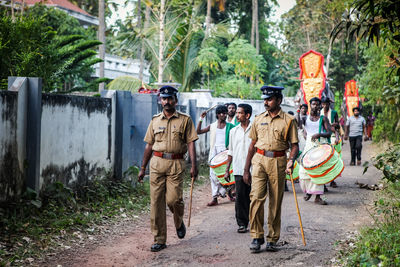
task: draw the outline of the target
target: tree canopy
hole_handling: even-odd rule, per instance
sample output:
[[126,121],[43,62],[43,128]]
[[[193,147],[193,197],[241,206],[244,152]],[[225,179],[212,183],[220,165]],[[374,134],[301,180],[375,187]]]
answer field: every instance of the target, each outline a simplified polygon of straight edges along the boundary
[[99,43],[95,38],[95,32],[80,26],[78,21],[62,11],[40,5],[37,5],[27,11],[23,16],[18,16],[15,21],[9,16],[5,15],[0,18],[0,57],[2,58],[0,66],[0,72],[3,88],[6,86],[7,76],[43,77],[43,86],[45,91],[67,91],[82,88],[86,89],[91,86],[90,77],[92,70],[91,66],[100,61],[96,58],[97,51],[93,50]]

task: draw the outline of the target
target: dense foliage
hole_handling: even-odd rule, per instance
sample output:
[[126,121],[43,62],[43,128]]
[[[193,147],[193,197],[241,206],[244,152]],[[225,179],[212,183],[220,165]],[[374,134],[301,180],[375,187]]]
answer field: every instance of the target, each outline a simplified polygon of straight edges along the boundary
[[[258,1],[259,12],[260,52],[256,52],[255,45],[250,45],[251,16],[240,16],[244,12],[250,15],[252,6],[250,1],[216,1],[212,7],[211,18],[213,24],[210,35],[207,39],[204,33],[205,6],[207,1],[178,1],[167,1],[168,7],[165,22],[165,33],[169,38],[165,44],[167,47],[165,57],[166,64],[164,75],[164,80],[177,82],[182,84],[181,91],[188,91],[199,88],[209,88],[215,91],[217,95],[238,96],[245,98],[259,96],[258,89],[261,83],[268,83],[280,81],[270,73],[275,69],[277,60],[273,53],[278,49],[267,42],[270,28],[266,20],[270,14],[272,1]],[[149,8],[151,9],[150,17],[142,16],[144,20],[142,29],[135,28],[136,13],[129,17],[123,22],[119,21],[114,36],[109,38],[110,51],[126,57],[138,57],[142,48],[146,49],[146,58],[151,64],[151,71],[154,81],[158,74],[158,67],[160,58],[158,53],[160,28],[159,23],[159,4],[155,1],[142,6],[142,12]],[[233,81],[243,80],[248,92],[244,91],[240,93],[231,94],[232,89],[224,84]],[[241,49],[249,49],[244,53],[234,55]],[[232,47],[231,43],[238,44],[236,48]],[[206,54],[213,59],[206,59]],[[214,62],[219,59],[218,65]],[[247,58],[245,53],[250,53]]]
[[361,71],[359,77],[361,93],[368,100],[364,103],[366,107],[365,111],[373,111],[378,112],[373,135],[376,141],[387,140],[394,142],[400,142],[400,109],[399,105],[400,97],[400,34],[399,30],[400,24],[400,5],[399,1],[387,0],[356,0],[346,12],[340,21],[331,32],[331,37],[334,41],[341,33],[345,36],[347,41],[352,42],[364,40],[364,53],[363,58],[368,63],[359,65]]
[[62,11],[37,5],[22,16],[17,17],[14,22],[10,16],[5,15],[0,18],[0,55],[1,59],[0,66],[0,79],[2,80],[3,90],[8,76],[43,77],[43,91],[68,91],[74,89],[90,86],[90,74],[93,72],[91,66],[100,61],[96,57],[97,51],[93,50],[99,43],[94,37],[93,31],[83,29],[79,24],[77,20],[71,17]]
[[365,111],[375,111],[377,119],[375,125],[373,134],[375,141],[388,140],[394,142],[400,142],[400,100],[399,77],[394,74],[388,66],[388,58],[391,52],[395,47],[389,44],[379,47],[374,45],[369,47],[365,47],[364,57],[368,63],[362,70],[362,72],[359,77],[361,92],[366,97],[366,101],[364,103]]
[[378,215],[373,227],[368,227],[363,229],[357,238],[354,247],[345,251],[342,251],[342,265],[349,266],[400,266],[400,206],[400,181],[393,183],[389,183],[380,195],[380,197],[375,203],[375,210]]
[[378,193],[377,199],[374,204],[374,225],[363,229],[357,239],[354,246],[350,249],[345,250],[341,252],[342,263],[347,266],[400,266],[400,171],[400,143],[391,147],[384,152],[377,155],[372,162],[375,167],[382,171],[384,186],[382,191]]
[[359,73],[358,66],[362,64],[357,48],[357,44],[346,47],[343,35],[338,35],[338,39],[333,42],[330,39],[330,34],[336,24],[340,22],[343,14],[350,5],[348,0],[333,1],[325,0],[301,0],[288,12],[283,15],[280,27],[285,39],[282,46],[281,56],[286,67],[283,72],[283,84],[293,90],[289,92],[292,96],[297,92],[299,85],[298,77],[300,72],[298,61],[301,55],[311,49],[323,54],[325,59],[325,72],[327,75],[331,90],[338,93],[337,102],[341,102],[345,86],[345,82],[353,78]]

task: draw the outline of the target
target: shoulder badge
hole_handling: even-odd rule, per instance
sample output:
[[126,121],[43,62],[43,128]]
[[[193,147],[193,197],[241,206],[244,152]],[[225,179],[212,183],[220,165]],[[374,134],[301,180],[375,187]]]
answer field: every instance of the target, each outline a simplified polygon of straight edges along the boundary
[[260,116],[266,113],[268,111],[265,111],[256,115],[255,114],[255,118]]
[[153,119],[160,116],[161,115],[161,111],[160,113],[153,115],[152,119]]
[[185,113],[178,111],[177,112],[178,114],[184,116],[189,117],[189,115]]

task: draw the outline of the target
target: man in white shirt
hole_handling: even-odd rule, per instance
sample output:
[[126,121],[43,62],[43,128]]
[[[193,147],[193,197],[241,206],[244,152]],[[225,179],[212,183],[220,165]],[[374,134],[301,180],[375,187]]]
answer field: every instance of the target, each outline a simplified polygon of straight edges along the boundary
[[233,165],[233,174],[235,178],[236,194],[235,206],[236,220],[239,227],[237,231],[240,233],[246,233],[249,221],[250,194],[251,186],[243,182],[244,165],[245,165],[247,154],[251,141],[249,134],[251,126],[250,118],[252,114],[252,107],[247,104],[239,104],[236,115],[236,119],[241,123],[230,131],[229,137],[228,156],[228,160],[225,178],[229,182],[229,170],[232,163]]

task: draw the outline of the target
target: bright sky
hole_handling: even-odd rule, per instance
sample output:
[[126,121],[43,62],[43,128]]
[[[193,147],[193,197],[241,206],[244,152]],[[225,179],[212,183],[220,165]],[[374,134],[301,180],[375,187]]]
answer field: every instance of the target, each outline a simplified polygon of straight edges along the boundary
[[275,21],[279,20],[281,15],[287,12],[296,4],[296,0],[277,0],[279,7],[275,7],[274,10],[275,10],[275,14],[270,18],[274,21]]
[[115,10],[110,6],[111,11],[112,9],[112,14],[110,19],[107,20],[107,26],[113,25],[114,24],[116,20],[120,19],[123,21],[130,11],[131,13],[136,10],[136,1],[130,1],[126,7],[124,5],[125,0],[112,0],[109,2],[113,2],[118,4],[118,9],[117,11]]
[[[281,15],[282,15],[287,12],[296,4],[296,0],[279,0],[277,1],[279,5],[279,6],[273,8],[273,14],[271,18],[271,20],[275,22],[279,22]],[[281,47],[282,41],[285,37],[276,29],[277,30],[272,29],[271,31],[270,29],[270,41],[276,45],[277,47]]]
[[[128,13],[134,11],[136,8],[136,2],[130,1],[127,7],[124,7],[124,4],[125,0],[111,0],[119,5],[119,7],[118,11],[113,10],[112,16],[111,17],[107,22],[108,26],[114,24],[117,19],[120,18],[123,20],[126,17]],[[274,7],[275,12],[273,16],[270,18],[274,21],[278,21],[280,18],[280,16],[288,11],[296,4],[296,0],[279,0],[277,1],[279,5],[279,6]]]

